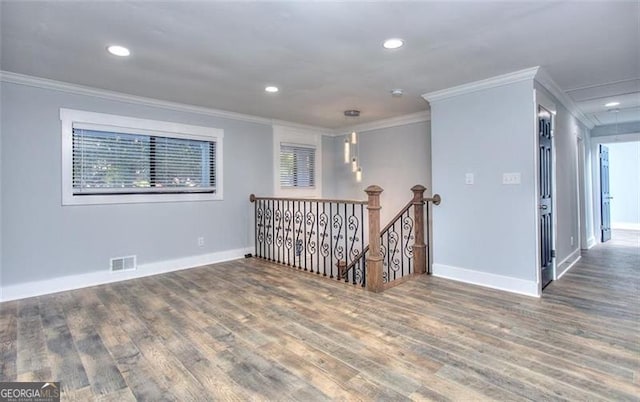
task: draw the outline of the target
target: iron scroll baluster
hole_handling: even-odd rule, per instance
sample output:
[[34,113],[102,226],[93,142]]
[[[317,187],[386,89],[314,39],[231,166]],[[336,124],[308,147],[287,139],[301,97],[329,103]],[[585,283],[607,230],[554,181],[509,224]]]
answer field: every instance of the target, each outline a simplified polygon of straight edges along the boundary
[[[382,291],[397,281],[411,275],[423,273],[430,268],[427,239],[430,216],[430,206],[437,205],[442,201],[437,194],[430,198],[423,197],[424,186],[413,186],[414,198],[381,231],[379,223],[371,227],[372,216],[379,215],[379,195],[382,189],[371,185],[366,191],[370,196],[368,202],[363,201],[300,199],[250,196],[250,200],[254,203],[254,232],[256,257],[293,267],[319,275],[376,291]],[[378,256],[373,255],[366,239],[378,230]],[[365,220],[365,205],[369,211],[369,220]],[[369,189],[377,199],[372,200]],[[426,202],[426,211],[422,208]],[[424,261],[419,265],[420,257]],[[369,286],[370,279],[374,282]]]

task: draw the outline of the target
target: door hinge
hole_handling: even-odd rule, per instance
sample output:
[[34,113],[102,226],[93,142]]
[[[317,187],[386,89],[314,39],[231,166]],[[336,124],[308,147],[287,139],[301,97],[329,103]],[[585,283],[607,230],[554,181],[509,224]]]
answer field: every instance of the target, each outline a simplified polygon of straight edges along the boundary
[[556,258],[556,250],[552,250],[551,252],[551,256],[552,258]]

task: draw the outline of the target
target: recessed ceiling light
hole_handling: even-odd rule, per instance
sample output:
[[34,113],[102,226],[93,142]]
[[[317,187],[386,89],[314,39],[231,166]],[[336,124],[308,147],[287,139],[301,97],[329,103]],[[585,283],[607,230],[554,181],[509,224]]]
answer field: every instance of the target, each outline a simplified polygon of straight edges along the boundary
[[269,93],[277,93],[279,90],[279,88],[275,86],[267,86],[266,88],[265,86],[265,91]]
[[620,102],[617,102],[613,101],[615,102],[610,102],[605,104],[604,106],[607,107],[614,107],[620,105]]
[[128,48],[122,46],[116,45],[112,45],[107,47],[107,51],[111,54],[116,56],[125,57],[130,55],[130,52]]
[[402,39],[396,38],[390,38],[392,39],[388,39],[383,43],[383,47],[387,49],[396,49],[401,47],[404,45],[404,41]]

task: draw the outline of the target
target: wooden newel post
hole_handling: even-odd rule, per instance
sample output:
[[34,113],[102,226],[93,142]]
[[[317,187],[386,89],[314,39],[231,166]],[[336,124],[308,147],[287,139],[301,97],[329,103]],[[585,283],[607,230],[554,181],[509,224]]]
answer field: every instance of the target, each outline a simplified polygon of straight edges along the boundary
[[368,196],[368,217],[369,231],[368,235],[369,239],[369,251],[366,263],[366,289],[375,292],[381,292],[383,289],[383,267],[381,250],[380,227],[380,194],[384,191],[380,186],[372,185],[364,189]]
[[422,274],[426,273],[426,255],[424,213],[424,193],[426,189],[423,185],[416,185],[411,188],[414,195],[413,198],[415,231],[415,239],[413,247],[413,253],[415,272],[417,274]]

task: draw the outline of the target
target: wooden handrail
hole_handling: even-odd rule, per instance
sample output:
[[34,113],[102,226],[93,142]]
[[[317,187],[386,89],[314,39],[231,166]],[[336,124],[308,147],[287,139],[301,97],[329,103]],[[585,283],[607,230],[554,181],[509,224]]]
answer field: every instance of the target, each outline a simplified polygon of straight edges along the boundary
[[[379,235],[381,236],[401,217],[413,204],[413,199],[404,206],[400,212],[395,215],[385,227],[381,230]],[[370,249],[368,244],[363,250],[361,254],[347,266],[344,270],[345,274],[347,272],[354,266],[358,263],[360,259],[364,258],[365,253]]]
[[431,202],[435,205],[439,205],[440,204],[442,200],[440,195],[438,194],[436,194],[431,197],[425,197],[424,200],[426,202]]
[[317,202],[332,203],[347,203],[345,204],[367,205],[368,202],[365,200],[355,200],[335,199],[313,198],[299,198],[277,197],[259,197],[251,194],[249,198],[250,202],[254,202],[257,200],[267,200],[290,201]]
[[[380,232],[381,237],[413,204],[414,200],[412,199],[398,212]],[[369,244],[363,250],[361,254],[347,266],[344,270],[345,274],[359,262],[364,256],[369,249]],[[439,205],[441,202],[441,196],[438,194],[436,194],[432,197],[425,197],[423,202],[431,202],[435,205]]]
[[[272,261],[286,264],[315,273],[360,285],[370,291],[379,292],[390,286],[388,281],[396,281],[409,275],[413,276],[426,273],[428,265],[425,224],[429,219],[429,208],[423,207],[430,202],[434,205],[440,204],[441,198],[437,193],[430,197],[424,197],[426,188],[421,185],[412,186],[413,198],[403,206],[385,226],[381,228],[380,215],[380,197],[384,189],[373,184],[364,190],[368,200],[333,199],[325,198],[260,197],[252,193],[248,199],[255,205],[255,222],[256,256]],[[384,255],[386,249],[393,250],[394,258],[385,260]],[[359,247],[361,251],[357,256],[353,255]],[[334,275],[336,265],[339,273]],[[368,219],[364,217],[366,207]],[[369,230],[365,231],[367,221]],[[401,225],[397,232],[399,221]]]

